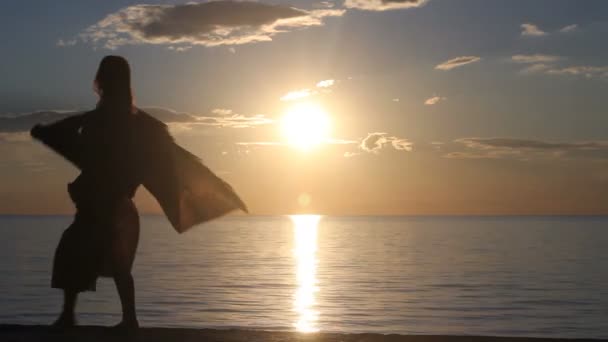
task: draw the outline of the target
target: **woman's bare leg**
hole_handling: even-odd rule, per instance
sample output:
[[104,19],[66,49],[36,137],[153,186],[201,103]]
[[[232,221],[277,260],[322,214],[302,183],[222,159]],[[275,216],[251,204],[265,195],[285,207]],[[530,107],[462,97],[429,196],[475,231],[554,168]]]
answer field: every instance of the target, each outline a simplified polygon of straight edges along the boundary
[[136,315],[134,285],[134,281],[130,272],[123,272],[114,276],[114,279],[121,303],[122,309],[122,320],[118,327],[136,328],[138,327],[138,323]]
[[64,290],[64,299],[63,310],[61,314],[58,319],[54,322],[53,326],[60,327],[70,327],[76,325],[75,314],[75,307],[77,299],[78,291]]

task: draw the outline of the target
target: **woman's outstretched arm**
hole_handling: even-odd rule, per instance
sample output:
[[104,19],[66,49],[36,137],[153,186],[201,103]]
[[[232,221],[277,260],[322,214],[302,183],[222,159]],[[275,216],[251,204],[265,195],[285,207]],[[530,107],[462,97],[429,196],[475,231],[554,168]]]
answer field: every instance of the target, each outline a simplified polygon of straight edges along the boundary
[[43,125],[38,124],[33,127],[30,132],[31,136],[44,144],[69,161],[73,163],[76,167],[81,168],[82,158],[80,152],[79,146],[80,130],[82,126],[85,114],[77,114],[50,124]]

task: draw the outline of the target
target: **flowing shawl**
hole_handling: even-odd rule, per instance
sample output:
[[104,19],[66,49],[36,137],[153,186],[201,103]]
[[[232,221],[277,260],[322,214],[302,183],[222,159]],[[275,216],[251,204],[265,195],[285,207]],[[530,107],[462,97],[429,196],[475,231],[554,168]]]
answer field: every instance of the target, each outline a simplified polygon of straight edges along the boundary
[[[142,177],[142,184],[157,200],[171,224],[177,232],[182,233],[196,225],[224,215],[234,210],[241,210],[247,213],[247,207],[230,185],[212,172],[199,158],[175,143],[165,124],[139,109],[133,117],[132,133],[134,138],[136,154]],[[81,169],[82,165],[77,148],[81,125],[90,112],[72,116],[48,125],[35,127],[32,131],[32,136]]]

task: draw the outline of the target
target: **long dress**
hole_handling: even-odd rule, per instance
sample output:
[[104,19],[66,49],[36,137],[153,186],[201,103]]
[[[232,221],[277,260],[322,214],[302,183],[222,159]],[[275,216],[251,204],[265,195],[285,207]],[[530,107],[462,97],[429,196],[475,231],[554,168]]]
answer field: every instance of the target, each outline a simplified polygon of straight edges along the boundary
[[77,210],[73,223],[64,231],[55,253],[51,286],[73,291],[95,290],[96,279],[100,276],[113,276],[117,274],[130,272],[136,252],[139,235],[139,218],[132,199],[137,188],[141,183],[141,171],[137,166],[134,137],[131,133],[133,122],[129,116],[110,113],[97,109],[38,129],[32,134],[42,141],[60,143],[62,150],[81,169],[81,173],[67,188]]
[[68,187],[69,194],[76,206],[77,212],[73,223],[63,234],[55,255],[52,286],[77,291],[94,290],[97,276],[111,276],[117,273],[130,271],[136,251],[139,233],[139,220],[132,199],[138,186],[142,183],[158,201],[174,228],[181,233],[196,225],[218,217],[237,209],[247,212],[247,208],[230,185],[218,177],[195,156],[175,143],[169,133],[165,124],[140,110],[131,115],[117,115],[99,108],[86,113],[72,116],[49,125],[34,127],[31,135],[80,168],[81,174]]

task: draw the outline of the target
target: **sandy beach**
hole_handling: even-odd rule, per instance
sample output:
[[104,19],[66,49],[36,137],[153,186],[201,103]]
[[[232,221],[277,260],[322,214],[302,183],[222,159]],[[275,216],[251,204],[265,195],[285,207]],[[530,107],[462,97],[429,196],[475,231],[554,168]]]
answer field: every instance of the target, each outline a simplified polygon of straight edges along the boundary
[[110,328],[87,326],[79,327],[66,331],[55,331],[47,326],[5,325],[0,325],[0,340],[6,342],[18,341],[22,342],[37,341],[85,341],[89,342],[104,341],[169,341],[178,342],[213,341],[243,342],[247,341],[256,342],[284,342],[299,341],[314,342],[318,341],[337,342],[478,342],[486,341],[517,342],[584,341],[607,341],[596,339],[558,339],[513,337],[471,336],[410,335],[354,334],[322,333],[311,333],[307,334],[290,332],[280,332],[245,330],[188,329],[178,328],[142,328],[134,333],[121,333]]

